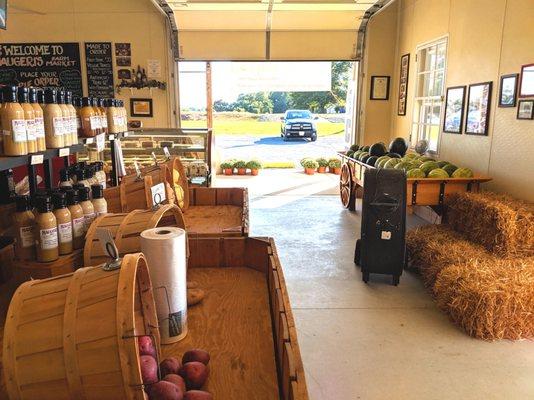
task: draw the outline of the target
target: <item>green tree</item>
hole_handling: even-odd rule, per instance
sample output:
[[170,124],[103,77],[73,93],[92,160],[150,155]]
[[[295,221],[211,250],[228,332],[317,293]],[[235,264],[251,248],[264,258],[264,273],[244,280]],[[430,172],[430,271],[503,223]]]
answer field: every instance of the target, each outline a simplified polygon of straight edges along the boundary
[[289,105],[289,96],[287,92],[271,92],[269,96],[273,106],[273,113],[283,113],[288,109]]
[[267,92],[258,92],[256,93],[240,94],[234,104],[234,109],[236,110],[245,111],[258,114],[263,113],[272,113],[273,108],[273,104]]
[[229,111],[233,111],[234,109],[234,103],[228,103],[220,99],[218,100],[216,100],[213,104],[214,111],[219,112]]

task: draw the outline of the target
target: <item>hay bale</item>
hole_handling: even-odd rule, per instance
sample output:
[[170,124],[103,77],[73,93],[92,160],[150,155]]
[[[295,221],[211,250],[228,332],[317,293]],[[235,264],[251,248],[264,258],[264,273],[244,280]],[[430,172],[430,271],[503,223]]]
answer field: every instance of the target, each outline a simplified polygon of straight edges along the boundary
[[523,201],[514,199],[506,195],[483,191],[478,193],[455,193],[446,197],[446,221],[453,229],[463,234],[470,240],[485,247],[489,251],[499,256],[508,258],[515,257],[529,257],[534,255],[534,205]]
[[470,265],[475,259],[485,259],[490,256],[482,247],[468,241],[464,236],[444,225],[428,225],[409,231],[406,236],[406,246],[409,265],[415,269],[421,274],[424,284],[432,291],[438,273],[444,268],[453,264]]
[[506,339],[534,339],[534,257],[512,260],[500,260],[495,258],[475,260],[472,264],[457,264],[444,268],[438,275],[434,288],[438,306],[448,314],[452,320],[466,331],[471,336],[487,340]]

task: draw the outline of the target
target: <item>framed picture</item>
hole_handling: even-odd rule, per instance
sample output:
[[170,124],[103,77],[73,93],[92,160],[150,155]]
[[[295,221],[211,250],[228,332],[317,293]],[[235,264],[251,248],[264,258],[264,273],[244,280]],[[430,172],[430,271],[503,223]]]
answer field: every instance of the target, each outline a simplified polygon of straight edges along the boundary
[[130,113],[132,117],[153,117],[152,99],[147,98],[143,99],[139,98],[130,98]]
[[519,97],[527,97],[534,96],[534,64],[522,65],[520,86],[519,93]]
[[119,66],[123,67],[126,66],[131,66],[131,57],[116,57],[116,65]]
[[469,85],[469,89],[467,103],[467,114],[465,128],[465,134],[483,135],[487,135],[488,133],[490,111],[490,107],[492,87],[492,82],[483,82],[485,83],[480,83]]
[[7,12],[7,0],[0,0],[0,29],[6,30]]
[[524,120],[530,120],[534,119],[534,100],[520,100],[518,104],[517,117],[517,119]]
[[501,75],[500,81],[499,102],[498,107],[516,107],[517,90],[518,80],[519,74]]
[[400,69],[399,87],[398,108],[398,116],[406,116],[406,109],[407,95],[408,85],[409,71],[410,53],[401,56]]
[[466,86],[457,86],[453,87],[447,88],[445,110],[443,126],[443,132],[450,133],[461,134],[462,132]]
[[371,76],[371,83],[370,100],[389,100],[389,94],[390,76]]
[[131,56],[131,44],[129,43],[115,43],[115,56],[119,57],[130,56]]

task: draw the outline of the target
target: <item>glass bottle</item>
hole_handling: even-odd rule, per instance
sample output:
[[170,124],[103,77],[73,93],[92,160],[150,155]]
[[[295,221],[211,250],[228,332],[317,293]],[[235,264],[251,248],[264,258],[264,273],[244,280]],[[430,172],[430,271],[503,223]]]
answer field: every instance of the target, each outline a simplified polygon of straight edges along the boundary
[[29,90],[29,104],[33,107],[35,116],[35,134],[37,146],[37,151],[41,152],[46,150],[46,146],[45,129],[43,115],[43,110],[38,101],[38,93],[43,92],[35,88],[31,87]]
[[54,192],[52,196],[53,200],[54,208],[53,212],[57,222],[59,255],[64,255],[72,253],[73,247],[72,218],[69,210],[66,204],[66,194],[63,192]]
[[43,111],[44,117],[46,142],[47,148],[61,148],[65,146],[64,138],[63,115],[63,111],[57,103],[57,93],[55,89],[49,88],[45,90],[44,95],[45,106]]
[[32,211],[32,206],[30,197],[27,195],[16,196],[16,211],[13,216],[13,220],[15,232],[15,236],[14,249],[16,258],[20,260],[27,261],[35,260],[36,256],[34,231],[35,221],[35,217]]
[[79,203],[78,194],[78,190],[74,189],[68,189],[65,191],[66,195],[66,199],[68,208],[71,214],[72,223],[73,239],[73,249],[79,249],[84,247],[85,225],[84,213],[82,208]]
[[1,121],[3,137],[3,154],[7,156],[15,156],[24,155],[28,154],[27,147],[26,126],[24,110],[18,102],[17,95],[17,86],[5,86],[3,89],[3,97],[4,105],[1,110]]
[[37,261],[42,262],[50,262],[58,259],[59,255],[58,238],[56,217],[52,212],[51,196],[45,195],[43,196],[37,197],[36,202],[35,227],[36,247]]
[[18,101],[22,108],[24,112],[25,125],[26,129],[27,145],[28,153],[34,153],[38,151],[37,145],[37,141],[35,133],[35,114],[34,109],[29,102],[29,91],[27,87],[18,87],[17,92]]

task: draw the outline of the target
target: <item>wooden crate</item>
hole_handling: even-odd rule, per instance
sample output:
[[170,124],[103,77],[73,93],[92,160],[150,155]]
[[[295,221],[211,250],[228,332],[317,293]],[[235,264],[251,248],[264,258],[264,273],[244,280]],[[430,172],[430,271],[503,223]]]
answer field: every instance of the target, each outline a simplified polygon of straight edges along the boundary
[[284,277],[273,239],[233,237],[229,238],[200,238],[190,243],[190,253],[188,279],[196,282],[206,292],[206,296],[201,303],[188,309],[188,334],[182,341],[162,347],[163,355],[179,357],[185,351],[191,348],[204,348],[211,353],[210,376],[206,388],[217,399],[250,400],[308,400],[308,395],[292,311],[289,301]]
[[[477,176],[471,178],[407,178],[407,201],[408,211],[410,211],[412,206],[441,206],[446,196],[453,193],[474,191],[472,192],[477,192],[480,188],[480,184],[492,180],[489,177]],[[355,199],[362,196],[363,191],[365,170],[370,169],[374,169],[374,167],[348,156],[343,153],[338,153],[341,158],[343,163],[340,178],[340,195],[343,206],[352,211],[355,211]]]
[[60,256],[57,260],[50,262],[24,261],[18,260],[14,260],[13,263],[14,279],[18,282],[24,282],[33,279],[44,279],[53,277],[74,272],[78,268],[83,266],[83,249],[79,249],[68,255]]

